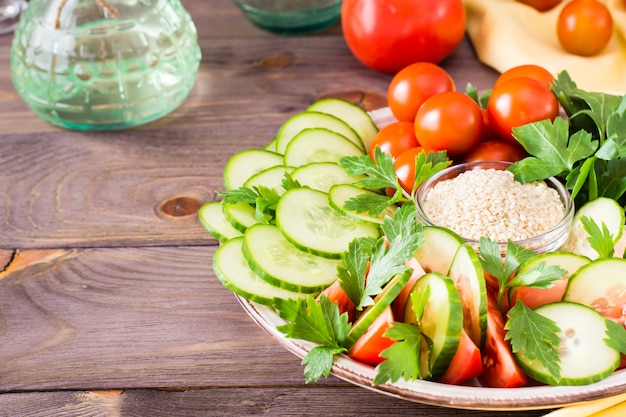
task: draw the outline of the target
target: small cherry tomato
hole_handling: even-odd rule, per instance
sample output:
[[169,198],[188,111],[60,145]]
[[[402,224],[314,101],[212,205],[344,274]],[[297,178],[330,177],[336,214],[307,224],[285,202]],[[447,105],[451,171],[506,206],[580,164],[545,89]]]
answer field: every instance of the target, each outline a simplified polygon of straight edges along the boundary
[[415,135],[414,126],[412,122],[403,122],[399,121],[390,124],[379,130],[372,142],[369,152],[370,157],[374,160],[374,152],[377,145],[384,152],[388,153],[395,159],[403,152],[411,148],[419,146],[418,142]]
[[425,101],[419,109],[415,118],[415,131],[419,141],[422,146],[431,150],[446,150],[449,156],[457,156],[466,153],[479,143],[483,128],[482,112],[477,103],[468,96],[460,92],[444,92],[432,96]]
[[517,2],[525,4],[534,8],[539,11],[546,11],[551,9],[563,1],[561,0],[516,0]]
[[520,145],[501,139],[492,140],[481,142],[462,158],[463,162],[495,161],[516,162],[528,156],[526,152]]
[[496,80],[493,87],[494,90],[505,81],[515,78],[526,77],[534,79],[549,87],[551,86],[554,77],[548,70],[541,66],[532,64],[527,64],[510,68],[502,73]]
[[420,146],[420,147],[411,148],[398,156],[394,163],[394,170],[401,186],[407,193],[411,193],[415,184],[415,161],[417,156],[423,151],[428,152],[427,150]]
[[431,96],[438,93],[455,90],[455,85],[453,80],[449,74],[442,68],[434,64],[426,62],[419,62],[408,66],[399,71],[392,79],[388,87],[387,96],[389,107],[397,120],[413,122],[416,114],[419,108],[424,101]]
[[571,0],[561,11],[558,17],[557,24],[557,31],[558,39],[563,49],[572,54],[583,56],[591,56],[600,52],[609,42],[613,34],[613,21],[611,13],[606,5],[596,0]]
[[487,106],[489,124],[500,138],[518,143],[512,134],[512,128],[526,124],[547,119],[552,121],[559,115],[559,104],[555,96],[549,88],[536,80],[526,77],[520,77],[505,81],[496,89],[492,93]]

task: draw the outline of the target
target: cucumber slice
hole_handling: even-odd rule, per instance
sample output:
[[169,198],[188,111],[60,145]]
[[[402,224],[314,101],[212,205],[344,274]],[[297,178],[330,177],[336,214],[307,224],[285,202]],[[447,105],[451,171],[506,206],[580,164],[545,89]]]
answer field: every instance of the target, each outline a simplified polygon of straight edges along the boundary
[[327,193],[332,185],[339,184],[350,184],[365,176],[349,176],[344,169],[336,163],[332,162],[316,162],[297,167],[292,173],[292,178],[302,185]]
[[325,128],[335,132],[344,136],[364,152],[365,148],[358,134],[344,121],[330,114],[313,111],[306,111],[294,115],[287,120],[280,128],[276,137],[276,149],[278,153],[284,154],[288,144],[298,133],[305,129],[312,128]]
[[531,360],[527,357],[524,350],[518,351],[515,356],[521,368],[532,378],[540,382],[553,385],[582,385],[597,382],[611,374],[620,365],[621,357],[619,352],[607,346],[604,340],[606,336],[606,325],[605,318],[596,311],[582,304],[567,302],[556,302],[538,307],[535,311],[555,322],[560,329],[559,336],[560,340],[559,355],[560,361],[561,377],[558,381],[535,359]]
[[563,299],[565,301],[575,302],[584,304],[596,310],[606,317],[623,320],[626,315],[624,308],[626,304],[626,259],[618,258],[608,258],[595,260],[583,266],[570,277]]
[[267,143],[263,149],[268,151],[275,152],[276,152],[276,145],[277,141],[276,138],[274,138]]
[[238,237],[229,240],[219,247],[216,251],[213,258],[213,269],[217,277],[223,284],[223,285],[234,293],[257,303],[272,306],[274,298],[289,299],[302,298],[308,295],[289,291],[271,285],[262,279],[251,270],[243,255],[243,237]]
[[625,221],[625,214],[624,209],[615,200],[604,197],[600,197],[585,204],[577,211],[573,219],[572,230],[567,240],[561,248],[561,251],[571,252],[586,256],[592,259],[597,259],[598,255],[596,251],[592,249],[587,239],[589,235],[584,229],[580,219],[584,216],[588,216],[599,225],[605,223],[614,239],[614,243],[618,242],[623,232]]
[[347,251],[349,243],[356,238],[361,237],[379,238],[380,230],[377,226],[355,222],[340,215],[329,205],[328,194],[319,191],[306,188],[296,188],[286,191],[277,204],[276,215],[276,223],[287,240],[303,251],[331,259],[340,259],[343,252]]
[[363,151],[356,145],[340,134],[324,128],[308,128],[301,131],[290,141],[285,150],[284,155],[284,163],[289,166],[296,167],[308,164],[314,162],[333,162],[338,163],[343,156],[359,156],[363,155]]
[[424,229],[424,243],[416,252],[415,257],[426,272],[436,272],[444,275],[448,273],[454,257],[460,245],[464,243],[463,239],[456,233],[448,229],[437,226],[426,226]]
[[[432,343],[429,355],[428,343],[424,340],[422,352],[420,356],[420,364],[422,375],[430,375],[430,379],[437,379],[444,374],[457,350],[463,326],[463,309],[458,291],[453,281],[443,274],[432,272],[421,277],[416,283],[410,293],[417,293],[429,290],[429,294],[423,315],[419,323],[422,332]],[[413,308],[413,301],[410,295],[405,307],[404,322],[411,324],[419,324]]]
[[222,203],[222,209],[225,219],[237,230],[243,234],[247,228],[259,222],[255,216],[255,208],[246,203],[240,203]]
[[377,225],[382,225],[386,216],[393,218],[397,207],[396,205],[389,206],[379,214],[375,216],[369,215],[367,212],[361,213],[343,208],[345,204],[349,199],[356,197],[358,195],[369,194],[376,195],[374,192],[357,187],[351,184],[339,184],[331,187],[329,193],[329,203],[337,212],[346,217],[357,222],[370,223]]
[[509,305],[512,307],[516,304],[517,300],[521,300],[527,307],[533,309],[541,305],[562,300],[570,276],[583,266],[589,263],[590,259],[584,256],[568,252],[549,252],[533,257],[523,264],[518,269],[518,274],[523,273],[538,264],[544,262],[546,267],[553,266],[561,266],[566,272],[560,280],[553,281],[552,287],[548,288],[543,288],[517,287],[511,288],[508,292]]
[[242,232],[234,228],[231,223],[227,221],[222,209],[222,201],[214,201],[203,204],[199,211],[199,221],[205,228],[210,233],[219,241],[223,243],[228,240],[237,237],[242,236]]
[[464,243],[459,247],[453,259],[448,275],[454,281],[458,291],[463,310],[463,325],[467,334],[478,347],[482,347],[485,341],[487,326],[487,306],[486,285],[483,269],[477,254],[469,244]]
[[366,150],[369,150],[372,142],[379,130],[368,113],[357,105],[342,99],[334,98],[326,98],[319,100],[308,107],[307,111],[316,111],[333,115],[344,121],[353,128],[360,137]]
[[263,279],[273,285],[290,291],[302,293],[318,293],[337,279],[337,268],[343,261],[327,259],[303,252],[286,240],[276,226],[265,224],[258,224],[247,229],[244,238],[243,253],[252,270]]
[[375,298],[373,304],[365,308],[359,317],[352,326],[345,340],[344,345],[348,349],[354,345],[362,335],[366,333],[371,324],[375,321],[378,316],[384,312],[386,308],[390,306],[393,301],[400,293],[411,277],[412,270],[408,270],[403,273],[395,276],[387,283],[383,289]]
[[285,191],[282,184],[286,174],[291,173],[294,168],[286,166],[280,165],[278,166],[274,166],[263,170],[251,176],[243,185],[246,187],[264,186],[275,190],[280,196]]
[[225,190],[232,190],[240,187],[253,175],[272,166],[283,165],[283,156],[277,153],[265,150],[255,149],[249,149],[238,152],[231,157],[225,167],[223,174],[223,179]]

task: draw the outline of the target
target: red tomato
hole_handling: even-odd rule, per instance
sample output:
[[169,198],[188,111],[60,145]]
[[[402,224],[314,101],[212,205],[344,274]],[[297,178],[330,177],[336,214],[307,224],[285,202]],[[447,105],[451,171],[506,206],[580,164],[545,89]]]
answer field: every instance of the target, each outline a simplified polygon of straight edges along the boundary
[[583,56],[591,56],[597,54],[608,44],[613,33],[613,21],[611,13],[605,4],[596,0],[572,0],[560,12],[557,22],[557,33],[558,39],[563,49],[572,54]]
[[320,295],[324,295],[328,298],[331,303],[337,303],[339,308],[340,313],[348,313],[348,317],[350,322],[354,322],[356,318],[356,307],[354,303],[340,285],[338,280],[337,280],[325,289]]
[[554,7],[559,4],[563,0],[516,0],[517,2],[525,4],[534,8],[539,11],[546,11]]
[[480,377],[482,384],[489,387],[498,388],[513,388],[520,387],[526,384],[527,380],[527,376],[521,371],[515,360],[508,341],[504,340],[505,333],[504,324],[504,319],[497,307],[492,293],[488,290],[488,309],[487,316],[488,320],[486,340],[483,349],[483,371]]
[[546,69],[538,65],[530,64],[513,67],[503,72],[496,80],[492,89],[497,89],[499,85],[508,80],[521,77],[526,77],[534,79],[544,84],[549,88],[551,86],[554,76]]
[[403,152],[411,148],[419,146],[418,142],[415,135],[414,126],[412,122],[396,122],[388,125],[383,128],[377,133],[372,142],[369,154],[372,160],[374,160],[374,153],[376,146],[380,147],[382,151],[388,153],[395,159]]
[[459,385],[482,374],[483,367],[480,349],[474,343],[465,330],[462,330],[459,345],[455,354],[444,375],[437,380],[442,383]]
[[415,258],[412,258],[406,262],[406,265],[412,268],[413,272],[409,280],[400,293],[395,299],[392,305],[393,313],[396,321],[404,322],[404,318],[405,306],[409,296],[417,280],[425,274],[424,270]]
[[353,359],[370,365],[375,366],[382,362],[385,358],[381,357],[380,353],[391,346],[395,341],[382,335],[393,325],[394,318],[391,307],[387,307],[374,321],[369,327],[367,331],[363,334],[347,352],[348,356]]
[[465,162],[492,161],[497,161],[516,162],[528,156],[526,152],[519,144],[515,144],[511,142],[499,139],[481,142],[463,157],[462,161]]
[[568,278],[553,281],[553,286],[549,288],[516,287],[510,290],[509,295],[509,304],[511,307],[515,305],[518,300],[522,301],[526,306],[532,309],[545,304],[553,302],[561,301],[567,286]]
[[466,13],[462,0],[411,0],[343,0],[341,12],[341,23],[345,40],[353,55],[365,66],[382,72],[395,73],[410,64],[422,61],[438,63],[451,54],[463,39],[466,27]]
[[512,128],[526,124],[547,119],[553,120],[559,115],[559,104],[555,96],[550,89],[536,80],[526,77],[521,77],[505,81],[496,89],[494,89],[488,102],[487,108],[489,123],[499,137],[517,143],[512,134]]
[[468,96],[460,92],[444,92],[432,96],[425,101],[419,109],[415,118],[415,132],[420,143],[423,147],[433,150],[446,150],[450,156],[457,156],[466,153],[476,146],[480,141],[483,127],[482,112],[477,103]]
[[411,193],[414,187],[415,178],[415,158],[423,151],[429,152],[422,147],[415,147],[404,152],[398,156],[394,163],[394,170],[401,186],[407,193]]
[[387,96],[389,106],[396,119],[403,121],[413,122],[416,114],[420,106],[426,99],[435,94],[448,91],[455,91],[455,85],[451,76],[442,68],[434,64],[427,62],[419,62],[410,65],[404,68],[393,77],[388,87]]

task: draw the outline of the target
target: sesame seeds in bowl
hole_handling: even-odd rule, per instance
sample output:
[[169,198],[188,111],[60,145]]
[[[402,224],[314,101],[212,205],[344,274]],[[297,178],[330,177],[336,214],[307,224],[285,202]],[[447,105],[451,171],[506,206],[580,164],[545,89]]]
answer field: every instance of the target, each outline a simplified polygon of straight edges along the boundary
[[566,240],[570,231],[574,212],[574,205],[565,186],[555,178],[523,184],[515,180],[513,174],[506,169],[512,164],[505,162],[474,162],[464,164],[454,165],[430,177],[418,189],[416,197],[418,218],[426,225],[435,225],[448,228],[460,235],[464,240],[477,249],[480,237],[484,236],[498,242],[503,254],[506,247],[507,241],[511,240],[528,249],[538,252],[554,251],[560,248]]

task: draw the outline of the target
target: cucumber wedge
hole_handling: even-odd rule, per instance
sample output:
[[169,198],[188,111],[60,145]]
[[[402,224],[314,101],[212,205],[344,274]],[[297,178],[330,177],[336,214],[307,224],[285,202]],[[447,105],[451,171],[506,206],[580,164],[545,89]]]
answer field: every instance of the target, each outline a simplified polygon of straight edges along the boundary
[[332,115],[315,111],[307,111],[296,114],[283,123],[278,132],[276,138],[276,152],[284,154],[288,145],[294,137],[304,129],[313,128],[325,128],[344,136],[364,152],[365,149],[360,137],[346,122]]
[[380,315],[390,306],[393,301],[400,293],[411,277],[412,270],[407,270],[405,273],[396,275],[388,282],[380,293],[375,298],[373,304],[365,308],[359,317],[352,326],[345,340],[344,345],[348,349],[354,345],[363,334],[365,334],[369,327],[376,319]]
[[286,240],[276,226],[260,223],[247,229],[244,238],[243,253],[245,258],[253,271],[263,279],[274,286],[298,293],[318,293],[337,280],[337,268],[343,261],[327,259],[303,252]]
[[254,174],[272,166],[283,165],[283,156],[277,153],[265,150],[257,149],[249,149],[238,152],[231,157],[225,167],[223,174],[223,179],[225,190],[232,190],[240,187]]
[[436,272],[444,275],[448,273],[454,257],[460,245],[464,243],[463,239],[456,233],[448,229],[437,226],[426,226],[424,229],[424,244],[416,251],[415,258],[426,272]]
[[225,219],[237,230],[243,234],[247,228],[259,222],[255,216],[255,208],[249,205],[250,204],[239,202],[241,203],[222,203],[222,209]]
[[289,291],[271,285],[262,279],[251,270],[243,255],[243,237],[238,237],[229,240],[219,247],[216,251],[213,258],[213,269],[217,277],[223,285],[234,293],[257,303],[272,306],[274,298],[291,299],[306,297],[307,295]]
[[370,149],[373,139],[378,132],[377,127],[368,113],[357,105],[342,99],[334,98],[325,98],[317,101],[307,108],[308,111],[314,111],[331,114],[344,121],[353,128],[360,137],[366,150]]
[[580,219],[584,216],[590,217],[596,224],[600,225],[604,222],[614,239],[614,244],[619,241],[623,232],[625,221],[625,214],[624,209],[615,200],[604,197],[600,197],[585,204],[577,211],[573,219],[572,230],[567,240],[561,248],[561,251],[571,252],[586,256],[592,259],[597,259],[598,255],[596,251],[592,249],[587,239],[589,235],[584,229],[583,225]]
[[285,191],[282,184],[286,174],[290,173],[294,170],[292,167],[278,165],[263,170],[255,174],[245,181],[244,186],[249,187],[262,186],[273,189],[280,195]]
[[536,312],[554,321],[560,329],[559,337],[560,341],[559,352],[561,376],[557,381],[536,359],[530,360],[524,350],[516,352],[515,356],[521,368],[531,377],[540,382],[552,385],[582,385],[594,383],[610,375],[620,365],[621,357],[619,352],[607,346],[604,340],[606,336],[606,319],[596,311],[582,304],[567,302],[555,302],[557,303],[546,304],[535,309]]
[[228,240],[237,237],[242,236],[242,232],[234,228],[231,223],[226,220],[222,207],[222,201],[212,201],[204,204],[199,211],[199,221],[205,228],[210,233],[219,241],[223,243]]
[[[437,379],[444,374],[457,350],[463,326],[463,309],[458,291],[451,279],[439,273],[431,272],[421,277],[414,286],[411,292],[416,293],[427,291],[429,293],[423,315],[419,323],[422,334],[431,341],[430,354],[428,348],[429,343],[424,341],[420,361],[421,375],[430,375],[430,379]],[[413,308],[413,300],[410,295],[405,308],[404,323],[419,324]]]
[[276,213],[276,223],[285,238],[301,250],[316,255],[332,259],[340,259],[343,252],[347,251],[349,243],[357,237],[371,237],[377,239],[380,235],[380,230],[377,226],[355,222],[340,215],[329,204],[328,194],[319,191],[306,188],[296,188],[286,191],[277,204]]
[[374,192],[357,187],[351,184],[340,184],[331,187],[329,193],[329,204],[341,215],[358,222],[369,223],[377,225],[382,225],[386,216],[393,218],[397,207],[396,205],[389,206],[378,215],[369,215],[367,212],[359,213],[355,211],[345,209],[344,206],[348,200],[357,196],[358,195],[369,194],[376,195]]
[[482,347],[485,341],[487,328],[487,306],[486,285],[483,269],[477,254],[469,244],[463,243],[458,249],[453,259],[448,275],[453,280],[458,291],[463,310],[463,326],[467,334],[478,347]]
[[570,278],[562,300],[567,301],[581,303],[589,306],[608,318],[624,320],[625,316],[624,307],[626,303],[626,259],[617,258],[595,260],[581,267]]
[[338,163],[343,156],[359,156],[363,155],[362,149],[350,141],[344,136],[331,130],[323,128],[307,128],[296,134],[286,147],[284,154],[284,161],[286,165],[296,167],[314,162],[333,162]]
[[297,167],[292,173],[292,178],[302,185],[314,189],[327,193],[332,185],[341,184],[352,184],[365,176],[360,176],[356,177],[348,175],[344,169],[336,163],[332,162],[316,162]]

